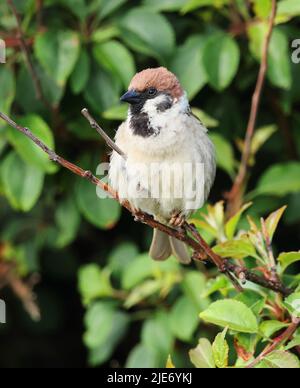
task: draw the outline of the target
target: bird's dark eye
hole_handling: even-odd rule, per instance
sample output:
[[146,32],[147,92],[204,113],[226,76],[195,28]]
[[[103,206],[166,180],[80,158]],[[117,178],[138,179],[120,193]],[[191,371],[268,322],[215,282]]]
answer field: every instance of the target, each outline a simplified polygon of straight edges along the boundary
[[157,93],[157,89],[153,88],[149,88],[148,91],[148,95],[152,97],[156,95]]

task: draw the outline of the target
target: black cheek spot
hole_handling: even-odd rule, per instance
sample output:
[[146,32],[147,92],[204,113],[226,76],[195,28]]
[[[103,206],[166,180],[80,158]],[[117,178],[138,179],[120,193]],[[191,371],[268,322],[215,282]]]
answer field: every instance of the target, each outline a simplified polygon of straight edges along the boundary
[[165,100],[167,101],[164,101],[157,105],[157,112],[162,113],[168,110],[172,107],[172,102],[169,100]]
[[145,138],[153,136],[158,134],[158,130],[156,130],[151,126],[148,115],[145,113],[140,113],[131,117],[130,124],[134,134]]

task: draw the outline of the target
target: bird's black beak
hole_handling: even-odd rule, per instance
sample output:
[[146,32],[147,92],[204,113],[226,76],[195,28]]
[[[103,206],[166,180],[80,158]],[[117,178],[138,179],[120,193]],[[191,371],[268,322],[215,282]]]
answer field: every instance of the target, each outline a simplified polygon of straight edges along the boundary
[[126,102],[130,104],[137,104],[141,101],[141,97],[140,93],[139,93],[134,90],[130,90],[124,94],[121,98],[120,100],[123,102]]

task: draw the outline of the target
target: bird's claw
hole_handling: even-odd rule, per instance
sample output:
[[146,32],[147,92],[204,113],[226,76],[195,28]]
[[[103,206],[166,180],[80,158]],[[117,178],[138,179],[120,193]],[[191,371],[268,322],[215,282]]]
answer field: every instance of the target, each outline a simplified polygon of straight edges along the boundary
[[183,227],[186,221],[186,217],[183,214],[179,213],[174,213],[169,223],[172,227],[181,228]]
[[140,210],[138,209],[134,209],[133,213],[134,217],[134,221],[136,222],[145,223],[146,221],[146,214]]

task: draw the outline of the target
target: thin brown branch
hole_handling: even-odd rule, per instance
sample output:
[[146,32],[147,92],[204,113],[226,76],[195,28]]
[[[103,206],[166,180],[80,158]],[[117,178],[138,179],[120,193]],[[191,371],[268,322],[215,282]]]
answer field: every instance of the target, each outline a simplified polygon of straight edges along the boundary
[[261,100],[263,88],[265,82],[268,65],[268,53],[274,25],[277,11],[277,4],[276,0],[272,0],[272,9],[269,21],[268,30],[264,41],[262,53],[262,58],[260,68],[256,85],[252,100],[250,115],[247,127],[243,153],[239,171],[231,191],[227,194],[228,200],[228,211],[229,215],[235,214],[241,207],[248,174],[249,164],[251,154],[252,142],[257,120],[258,112]]
[[261,277],[252,272],[234,264],[230,263],[214,253],[206,242],[202,238],[192,225],[187,224],[188,231],[190,231],[194,238],[191,237],[184,231],[174,229],[153,219],[153,217],[143,212],[136,212],[130,205],[128,201],[121,202],[117,193],[108,185],[93,175],[90,171],[86,171],[74,164],[66,160],[57,154],[46,145],[27,128],[20,126],[6,115],[0,112],[0,117],[12,127],[19,131],[34,142],[37,146],[47,154],[52,161],[67,169],[82,178],[86,179],[96,186],[100,187],[104,191],[108,193],[111,197],[117,201],[133,215],[137,221],[146,224],[152,228],[157,229],[185,243],[195,251],[194,258],[199,261],[210,260],[218,267],[221,272],[229,276],[235,287],[240,289],[234,276],[259,284],[268,289],[281,293],[285,296],[291,294],[293,290],[288,289],[281,285]]
[[113,150],[115,151],[121,156],[125,159],[127,158],[126,155],[116,144],[106,133],[91,115],[88,110],[89,109],[84,108],[81,112],[83,116],[87,119],[90,124],[91,127],[96,130],[105,141],[108,146]]
[[267,346],[263,352],[249,365],[247,367],[248,369],[252,369],[256,367],[259,363],[263,361],[266,356],[267,356],[284,344],[291,338],[296,331],[300,325],[300,318],[293,318],[292,322],[288,328],[280,336],[275,339],[271,345]]
[[42,16],[43,4],[43,0],[36,0],[36,9],[37,21],[38,29],[40,30],[42,27],[42,21],[43,23]]
[[283,285],[281,281],[274,281],[263,276],[258,275],[253,271],[239,265],[233,264],[227,261],[226,267],[239,278],[242,277],[246,280],[259,285],[265,288],[281,294],[284,296],[289,296],[293,291],[293,290]]
[[25,282],[21,279],[19,277],[16,273],[11,272],[9,276],[9,285],[17,297],[22,301],[24,308],[30,316],[33,321],[39,321],[41,317],[39,308],[36,302],[36,295],[32,290],[31,279],[27,282]]
[[26,41],[22,27],[22,23],[21,18],[14,4],[13,0],[7,0],[7,3],[15,17],[17,25],[17,37],[19,41],[20,46],[25,58],[26,63],[32,79],[34,86],[36,95],[38,100],[42,101],[46,108],[52,111],[53,109],[45,97],[43,92],[41,83],[39,78],[37,74],[33,63],[31,57],[29,48]]
[[34,286],[38,283],[40,277],[34,274],[26,281],[22,280],[17,273],[16,266],[14,262],[5,262],[0,260],[0,289],[4,287],[10,287],[16,296],[19,298],[27,312],[34,321],[40,321],[40,311],[38,306],[36,302],[36,296],[33,290]]
[[243,292],[243,288],[242,288],[237,280],[231,273],[229,269],[226,264],[227,264],[226,261],[221,258],[221,257],[214,253],[210,247],[201,236],[197,229],[192,225],[186,222],[185,225],[186,230],[190,232],[195,239],[196,239],[205,253],[211,260],[216,266],[219,270],[222,273],[226,274],[229,278],[238,292]]

